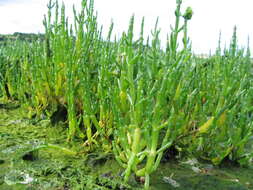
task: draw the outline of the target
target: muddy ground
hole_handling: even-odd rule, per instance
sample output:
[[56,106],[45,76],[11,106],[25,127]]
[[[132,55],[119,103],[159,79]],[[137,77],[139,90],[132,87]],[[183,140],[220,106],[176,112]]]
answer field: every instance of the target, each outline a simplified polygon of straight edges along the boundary
[[[119,166],[110,153],[102,153],[98,150],[92,153],[87,153],[86,148],[81,140],[76,140],[70,143],[66,142],[66,123],[60,122],[53,126],[51,121],[44,118],[38,119],[28,119],[26,110],[16,103],[0,103],[0,190],[84,190],[131,189],[136,190],[142,188],[140,180],[132,176],[129,184],[122,183],[122,174],[124,170]],[[216,167],[208,163],[201,163],[192,158],[180,161],[176,160],[165,160],[151,177],[151,189],[156,190],[173,190],[171,189],[183,190],[253,190],[253,168],[242,168],[231,163],[226,163],[221,166]]]

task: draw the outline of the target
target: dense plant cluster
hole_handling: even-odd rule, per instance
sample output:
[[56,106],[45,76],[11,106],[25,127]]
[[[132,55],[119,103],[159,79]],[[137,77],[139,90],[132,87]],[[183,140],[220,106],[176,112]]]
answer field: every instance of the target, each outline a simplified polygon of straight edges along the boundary
[[[162,50],[159,36],[158,19],[149,39],[144,39],[144,18],[141,27],[141,32],[138,40],[134,40],[134,16],[130,20],[128,31],[124,32],[119,40],[112,40],[113,23],[111,26],[107,38],[102,37],[102,28],[98,25],[94,7],[93,0],[82,0],[82,8],[79,13],[73,8],[74,18],[73,25],[70,25],[65,13],[64,5],[59,8],[58,2],[48,2],[48,13],[44,20],[45,34],[42,39],[31,42],[26,42],[18,40],[0,48],[0,80],[1,96],[10,100],[17,100],[27,108],[29,117],[35,116],[41,118],[46,117],[51,118],[53,114],[63,109],[67,115],[68,128],[67,133],[69,142],[75,138],[83,139],[85,147],[89,152],[98,147],[102,148],[104,152],[113,152],[116,160],[125,170],[123,179],[127,182],[131,173],[145,177],[145,187],[148,188],[150,174],[157,169],[165,150],[176,147],[179,152],[187,154],[219,164],[226,158],[244,165],[249,163],[253,156],[252,148],[249,143],[252,139],[253,125],[253,86],[252,65],[249,48],[245,51],[237,46],[236,27],[232,39],[230,48],[223,51],[218,47],[215,55],[205,59],[193,56],[187,32],[187,25],[193,13],[191,8],[187,8],[185,13],[180,12],[182,1],[177,1],[177,7],[175,12],[176,22],[168,38],[166,50]],[[179,43],[179,33],[183,33],[183,49],[178,49]]]

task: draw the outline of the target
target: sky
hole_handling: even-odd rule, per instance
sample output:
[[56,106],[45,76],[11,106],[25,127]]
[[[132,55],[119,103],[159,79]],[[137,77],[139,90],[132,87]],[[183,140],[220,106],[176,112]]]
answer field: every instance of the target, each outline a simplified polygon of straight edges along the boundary
[[[201,54],[204,53],[214,52],[217,46],[220,31],[221,31],[222,45],[228,46],[233,32],[233,27],[237,25],[238,39],[240,46],[245,47],[249,36],[251,40],[250,45],[253,50],[253,21],[252,0],[183,0],[182,12],[189,6],[192,7],[194,14],[189,24],[189,35],[192,42],[194,52]],[[170,25],[174,25],[174,12],[176,5],[176,0],[95,0],[95,9],[98,13],[98,23],[103,26],[104,32],[107,32],[112,19],[114,23],[114,35],[119,37],[123,31],[127,30],[130,17],[135,14],[135,34],[137,39],[140,29],[140,25],[143,15],[145,18],[145,36],[150,35],[155,23],[157,17],[159,17],[159,27],[161,30],[161,42],[165,43],[167,34],[170,32]],[[43,33],[44,29],[42,23],[43,17],[47,12],[47,6],[48,0],[0,0],[0,34],[11,34],[15,32],[36,33]],[[72,20],[72,8],[73,4],[80,9],[81,0],[64,0],[67,14]]]

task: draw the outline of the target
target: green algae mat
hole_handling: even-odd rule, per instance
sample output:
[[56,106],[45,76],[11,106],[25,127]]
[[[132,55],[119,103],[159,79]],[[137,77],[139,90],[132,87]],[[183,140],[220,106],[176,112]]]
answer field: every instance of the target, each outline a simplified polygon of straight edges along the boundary
[[[122,177],[123,169],[118,166],[111,153],[100,153],[98,150],[93,153],[86,153],[86,148],[81,141],[66,142],[66,126],[63,122],[56,125],[52,125],[50,120],[42,119],[30,119],[26,117],[27,113],[25,109],[20,108],[18,104],[10,103],[12,104],[0,104],[0,190],[88,190],[99,189],[103,190],[112,189],[126,190],[131,189],[141,189],[143,180],[132,175],[129,185],[122,182]],[[225,163],[217,168],[209,163],[202,163],[193,158],[179,161],[164,159],[158,170],[151,176],[151,189],[158,190],[168,190],[172,189],[185,190],[248,190],[253,189],[253,168],[243,168],[236,166],[231,163]]]

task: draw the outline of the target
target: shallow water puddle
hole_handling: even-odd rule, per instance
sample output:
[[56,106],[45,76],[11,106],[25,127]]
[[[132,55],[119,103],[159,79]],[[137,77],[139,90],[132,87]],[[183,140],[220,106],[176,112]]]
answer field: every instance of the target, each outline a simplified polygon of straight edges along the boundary
[[15,170],[13,170],[11,171],[5,175],[4,181],[7,185],[24,184],[28,184],[34,181],[35,179],[32,177],[27,173],[24,172],[26,171]]

